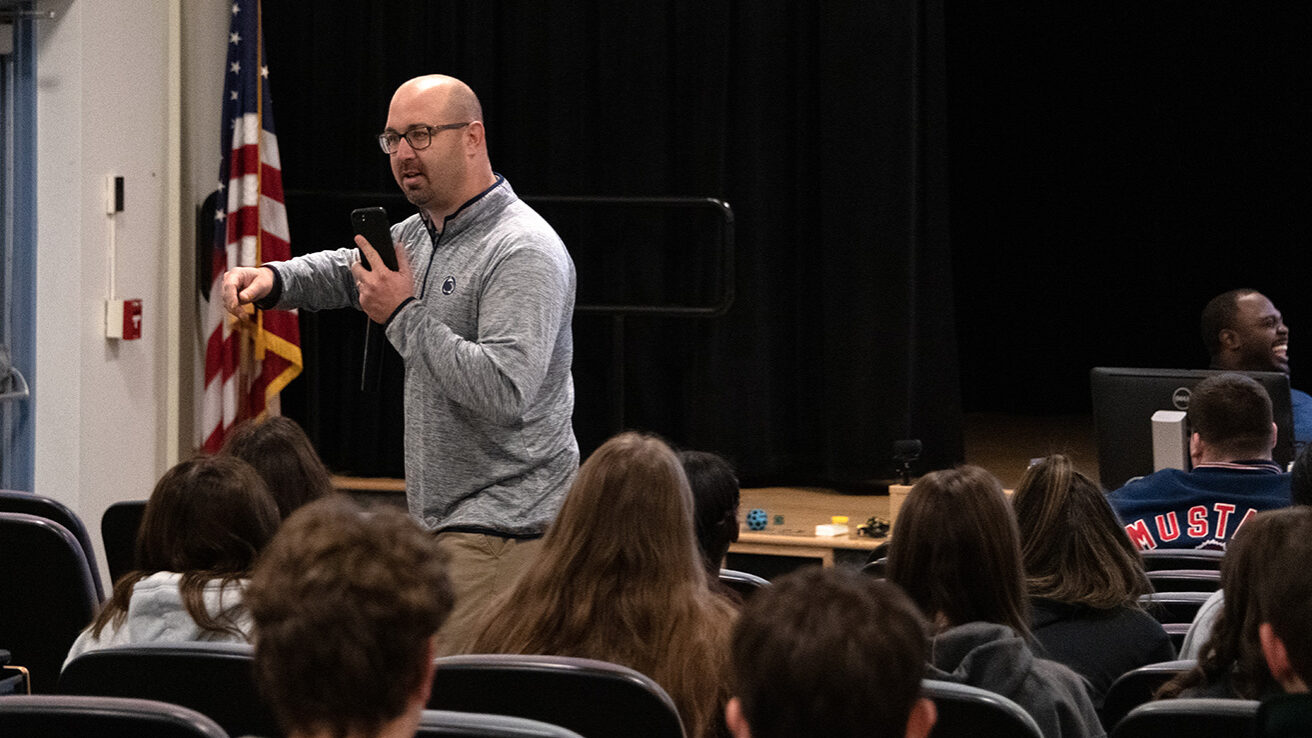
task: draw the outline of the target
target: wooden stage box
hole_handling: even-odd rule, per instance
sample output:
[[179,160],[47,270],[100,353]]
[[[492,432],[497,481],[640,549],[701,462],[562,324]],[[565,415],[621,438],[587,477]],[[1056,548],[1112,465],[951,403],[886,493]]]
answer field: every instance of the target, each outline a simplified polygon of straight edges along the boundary
[[[856,535],[857,527],[873,517],[895,523],[896,512],[910,487],[891,485],[889,495],[847,495],[821,488],[797,487],[746,488],[741,491],[740,516],[743,520],[752,508],[766,511],[767,527],[762,531],[751,531],[740,521],[739,540],[730,547],[731,562],[744,560],[734,555],[786,557],[792,559],[814,559],[826,567],[841,563],[863,564],[871,551],[888,541],[888,537],[879,538]],[[848,517],[849,534],[837,536],[815,536],[816,525],[831,523],[833,515]],[[775,524],[779,516],[783,516],[783,524]]]

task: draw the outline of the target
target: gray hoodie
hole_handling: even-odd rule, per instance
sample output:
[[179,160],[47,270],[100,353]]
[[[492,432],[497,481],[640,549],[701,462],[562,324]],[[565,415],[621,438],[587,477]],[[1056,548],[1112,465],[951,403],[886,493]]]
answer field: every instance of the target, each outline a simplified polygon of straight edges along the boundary
[[240,580],[222,589],[216,579],[205,586],[203,598],[207,611],[215,617],[225,612],[244,636],[201,630],[183,605],[179,585],[182,574],[174,572],[157,572],[135,583],[133,588],[126,618],[120,625],[107,624],[97,639],[88,628],[81,633],[71,648],[65,664],[84,652],[115,646],[151,643],[208,641],[247,643],[254,624],[242,601],[245,580]]
[[1020,705],[1034,718],[1046,738],[1069,738],[1079,736],[1098,738],[1105,736],[1089,694],[1087,682],[1068,668],[1055,662],[1035,657],[1026,641],[1007,626],[983,622],[971,622],[945,630],[932,639],[928,678],[956,682],[988,690],[1006,697]]

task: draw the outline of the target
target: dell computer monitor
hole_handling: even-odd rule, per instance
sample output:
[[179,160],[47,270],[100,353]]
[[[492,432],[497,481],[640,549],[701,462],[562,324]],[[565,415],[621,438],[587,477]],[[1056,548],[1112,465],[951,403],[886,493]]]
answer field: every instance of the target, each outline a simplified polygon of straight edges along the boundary
[[[1094,428],[1101,486],[1108,490],[1120,488],[1127,480],[1154,472],[1151,418],[1157,410],[1186,410],[1190,391],[1202,379],[1221,372],[1217,370],[1194,370],[1097,367],[1091,370],[1091,384]],[[1287,375],[1279,372],[1242,372],[1260,382],[1271,396],[1274,420],[1277,425],[1277,441],[1272,458],[1286,468],[1294,457],[1290,388]]]

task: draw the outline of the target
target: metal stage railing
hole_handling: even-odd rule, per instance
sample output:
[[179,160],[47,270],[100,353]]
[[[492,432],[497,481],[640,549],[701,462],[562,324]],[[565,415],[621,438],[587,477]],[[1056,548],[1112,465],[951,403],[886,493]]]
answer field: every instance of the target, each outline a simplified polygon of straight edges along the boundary
[[[735,301],[735,231],[734,214],[729,204],[719,199],[708,197],[545,196],[521,195],[521,199],[532,205],[595,207],[673,209],[708,209],[718,215],[719,231],[714,257],[716,268],[713,302],[706,305],[602,304],[579,304],[575,306],[575,315],[595,315],[609,318],[611,323],[610,375],[608,393],[608,415],[612,433],[625,428],[625,344],[626,320],[635,317],[710,319],[723,317]],[[320,198],[343,203],[343,212],[367,204],[401,204],[405,201],[399,193],[287,190],[287,199]]]

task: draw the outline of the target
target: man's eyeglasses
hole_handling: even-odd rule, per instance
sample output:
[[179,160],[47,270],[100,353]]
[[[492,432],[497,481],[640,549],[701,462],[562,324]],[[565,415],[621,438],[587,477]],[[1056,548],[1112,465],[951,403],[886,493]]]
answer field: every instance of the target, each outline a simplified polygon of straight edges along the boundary
[[398,150],[400,141],[403,137],[413,150],[422,150],[428,148],[431,144],[433,135],[439,131],[457,129],[470,125],[470,121],[434,126],[423,125],[411,127],[402,134],[391,130],[385,131],[378,136],[378,141],[382,150],[389,155],[394,153]]

